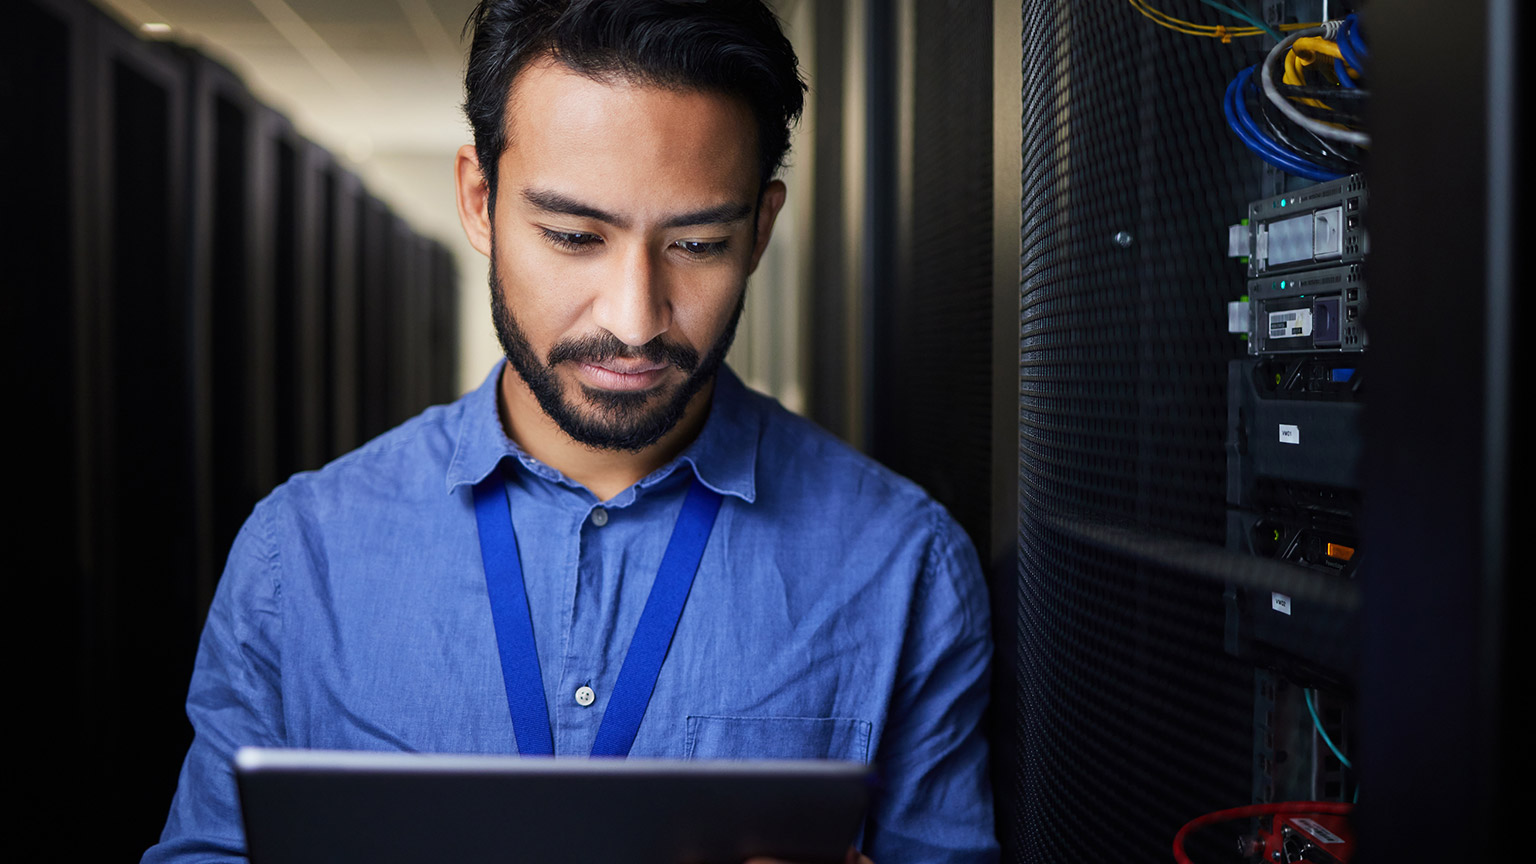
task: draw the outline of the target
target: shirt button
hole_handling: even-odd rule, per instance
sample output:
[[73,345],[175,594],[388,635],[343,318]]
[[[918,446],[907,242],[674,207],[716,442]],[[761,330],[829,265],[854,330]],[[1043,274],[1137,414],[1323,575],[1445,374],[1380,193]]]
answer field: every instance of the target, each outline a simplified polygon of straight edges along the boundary
[[595,700],[595,694],[591,687],[585,685],[578,688],[575,692],[575,700],[577,704],[583,707],[590,706]]
[[598,507],[593,510],[590,517],[593,524],[598,527],[603,527],[608,523],[609,519],[608,511],[602,507]]

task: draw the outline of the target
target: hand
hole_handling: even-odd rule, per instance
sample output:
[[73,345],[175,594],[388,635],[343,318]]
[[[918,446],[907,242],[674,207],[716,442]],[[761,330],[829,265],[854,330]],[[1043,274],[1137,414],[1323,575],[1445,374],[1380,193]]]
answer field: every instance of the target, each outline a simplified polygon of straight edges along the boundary
[[[865,856],[859,853],[857,849],[850,847],[845,855],[844,864],[875,864],[872,860]],[[793,864],[793,862],[787,862],[776,859],[760,858],[753,858],[743,864]]]

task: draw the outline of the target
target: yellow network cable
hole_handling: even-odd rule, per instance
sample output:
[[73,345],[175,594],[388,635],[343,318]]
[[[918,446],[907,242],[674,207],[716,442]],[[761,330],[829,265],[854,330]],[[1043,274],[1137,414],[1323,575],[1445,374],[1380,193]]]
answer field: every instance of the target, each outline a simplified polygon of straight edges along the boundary
[[1306,83],[1302,76],[1303,69],[1318,61],[1320,55],[1335,59],[1344,59],[1336,42],[1319,37],[1307,37],[1298,40],[1291,48],[1285,59],[1286,71],[1283,79],[1286,84],[1302,85]]
[[[1266,31],[1260,27],[1246,26],[1205,25],[1181,20],[1154,8],[1145,0],[1129,0],[1130,4],[1145,17],[1166,28],[1188,35],[1220,39],[1223,43],[1229,43],[1234,38],[1265,35]],[[1282,24],[1278,29],[1282,31],[1290,31],[1319,26],[1315,23]]]
[[[1321,62],[1321,57],[1343,59],[1342,54],[1336,42],[1320,37],[1306,37],[1296,41],[1284,59],[1283,83],[1298,86],[1304,86],[1308,84],[1304,74],[1306,69],[1316,63]],[[1318,108],[1329,108],[1326,104],[1315,99],[1303,98],[1296,101]],[[1352,78],[1359,76],[1346,66]],[[1323,63],[1324,68],[1329,68],[1329,64]]]

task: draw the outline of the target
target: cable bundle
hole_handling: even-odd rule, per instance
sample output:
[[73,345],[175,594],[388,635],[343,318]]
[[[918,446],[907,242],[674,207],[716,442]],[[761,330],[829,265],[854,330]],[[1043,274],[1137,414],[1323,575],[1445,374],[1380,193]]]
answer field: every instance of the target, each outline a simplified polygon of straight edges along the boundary
[[[1161,26],[1188,35],[1216,38],[1227,44],[1233,38],[1266,35],[1271,35],[1277,40],[1283,38],[1277,31],[1242,10],[1214,0],[1200,0],[1206,5],[1245,22],[1251,26],[1241,27],[1227,27],[1223,25],[1205,25],[1182,20],[1152,7],[1146,0],[1129,0],[1132,6],[1143,15]],[[1300,29],[1306,25],[1284,25],[1280,30]]]
[[[1368,54],[1354,13],[1344,19],[1294,31],[1279,41],[1262,63],[1241,71],[1225,90],[1224,109],[1228,124],[1249,149],[1267,162],[1287,172],[1320,182],[1335,179],[1358,170],[1371,140],[1361,127],[1360,107],[1369,92],[1362,86]],[[1257,106],[1258,119],[1249,108],[1250,97]]]

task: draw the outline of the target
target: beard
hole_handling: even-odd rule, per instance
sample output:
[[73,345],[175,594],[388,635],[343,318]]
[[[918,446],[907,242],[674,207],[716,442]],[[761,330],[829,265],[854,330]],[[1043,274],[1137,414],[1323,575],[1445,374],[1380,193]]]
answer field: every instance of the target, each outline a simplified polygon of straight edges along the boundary
[[[660,335],[640,347],[630,346],[607,332],[556,342],[545,361],[539,358],[503,298],[493,242],[489,276],[492,316],[498,339],[508,361],[538,401],[543,411],[572,439],[595,449],[640,452],[659,441],[681,421],[689,403],[716,375],[732,343],[744,306],[744,285],[725,330],[702,358],[695,349],[667,341]],[[646,391],[607,391],[580,384],[577,397],[566,392],[555,372],[560,364],[596,364],[616,358],[635,358],[674,366],[686,374],[683,382],[667,392],[666,384]]]

